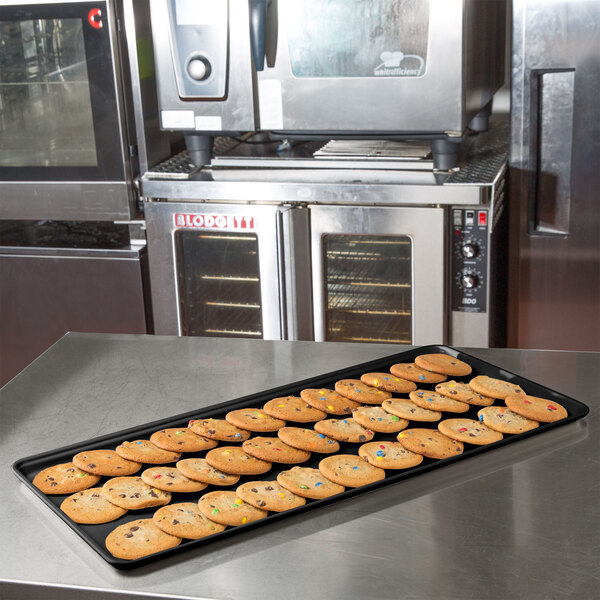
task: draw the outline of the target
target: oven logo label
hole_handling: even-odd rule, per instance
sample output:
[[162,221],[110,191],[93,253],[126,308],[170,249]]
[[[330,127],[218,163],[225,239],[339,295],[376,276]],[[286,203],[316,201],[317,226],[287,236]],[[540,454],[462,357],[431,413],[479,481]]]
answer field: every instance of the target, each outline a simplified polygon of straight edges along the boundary
[[102,18],[102,13],[99,8],[95,8],[90,10],[88,14],[88,21],[91,26],[96,29],[99,29],[103,27]]
[[204,214],[176,213],[174,216],[174,226],[181,228],[216,229],[225,229],[230,230],[234,229],[241,230],[253,230],[255,226],[254,218],[248,216],[228,215],[216,214],[218,215]]
[[405,54],[401,51],[385,51],[381,53],[380,58],[383,62],[374,68],[374,76],[390,77],[391,76],[418,77],[424,75],[425,65],[425,61],[420,55]]

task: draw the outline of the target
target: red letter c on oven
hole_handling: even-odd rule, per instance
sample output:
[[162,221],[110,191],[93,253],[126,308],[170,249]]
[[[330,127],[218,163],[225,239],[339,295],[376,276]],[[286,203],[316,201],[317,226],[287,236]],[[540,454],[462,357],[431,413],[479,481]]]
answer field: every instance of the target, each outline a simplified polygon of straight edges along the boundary
[[89,11],[88,17],[88,21],[91,26],[99,30],[103,26],[101,16],[101,11],[99,8],[95,8]]

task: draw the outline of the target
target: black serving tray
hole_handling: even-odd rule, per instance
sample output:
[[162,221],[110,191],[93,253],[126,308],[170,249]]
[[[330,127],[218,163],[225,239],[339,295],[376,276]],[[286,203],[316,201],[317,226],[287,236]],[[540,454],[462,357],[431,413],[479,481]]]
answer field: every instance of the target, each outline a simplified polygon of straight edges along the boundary
[[[105,560],[117,569],[130,569],[232,536],[239,532],[266,526],[271,523],[395,483],[445,465],[504,446],[580,419],[589,412],[589,408],[581,402],[448,346],[430,345],[403,352],[262,392],[138,426],[18,460],[12,466],[17,477]],[[321,500],[307,500],[306,505],[281,513],[269,513],[266,518],[238,527],[229,527],[222,532],[197,540],[183,540],[179,546],[135,560],[117,559],[108,552],[104,543],[106,536],[119,525],[136,519],[151,518],[157,508],[129,511],[120,518],[109,523],[96,525],[83,525],[72,522],[58,507],[68,495],[45,495],[31,483],[38,472],[53,465],[70,461],[75,454],[87,450],[106,448],[113,449],[125,440],[148,439],[154,431],[169,427],[185,427],[190,419],[223,418],[227,412],[244,407],[261,407],[271,398],[298,394],[305,388],[333,388],[337,380],[349,378],[360,378],[361,374],[372,371],[387,372],[392,364],[403,362],[413,362],[416,356],[429,353],[446,353],[467,362],[474,370],[469,376],[453,378],[465,382],[478,375],[485,375],[518,384],[530,395],[542,397],[560,403],[568,411],[568,417],[554,423],[541,423],[538,428],[516,435],[505,434],[503,439],[490,445],[480,446],[465,444],[461,455],[441,460],[426,458],[418,466],[402,470],[387,470],[385,479],[359,488],[349,488],[343,493]],[[272,469],[263,475],[241,477],[240,481],[229,488],[210,486],[198,493],[173,493],[172,503],[197,500],[205,493],[219,489],[235,489],[245,481],[256,480],[275,480],[278,473],[293,466],[273,463]],[[478,406],[472,406],[469,411],[458,415],[443,412],[442,419],[456,417],[477,419]],[[360,444],[340,443],[340,454],[357,454]],[[325,455],[313,453],[310,459],[299,466],[316,468]],[[395,441],[395,434],[376,434],[373,440]],[[437,427],[437,423],[411,422],[408,427]],[[206,452],[184,453],[181,458],[203,457]],[[420,389],[434,389],[434,385],[418,384]],[[308,427],[312,425],[289,422],[292,426]],[[96,486],[101,486],[109,477],[102,477]],[[255,435],[277,435],[260,433]]]

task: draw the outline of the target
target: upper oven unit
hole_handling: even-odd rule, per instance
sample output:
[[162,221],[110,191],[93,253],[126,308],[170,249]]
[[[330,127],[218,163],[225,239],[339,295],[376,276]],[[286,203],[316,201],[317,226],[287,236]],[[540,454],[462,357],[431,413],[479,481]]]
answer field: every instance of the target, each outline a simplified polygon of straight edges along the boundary
[[152,162],[168,156],[170,149],[156,121],[156,89],[154,77],[149,10],[145,0],[95,1],[0,0],[0,215],[0,219],[107,220],[128,219],[137,212],[137,197],[132,180]]
[[453,167],[460,139],[469,125],[478,130],[485,128],[494,92],[504,83],[505,0],[244,0],[151,0],[151,5],[162,127],[186,132],[195,164],[207,164],[210,159],[210,136],[236,132],[261,130],[287,137],[421,138],[431,140],[437,169]]

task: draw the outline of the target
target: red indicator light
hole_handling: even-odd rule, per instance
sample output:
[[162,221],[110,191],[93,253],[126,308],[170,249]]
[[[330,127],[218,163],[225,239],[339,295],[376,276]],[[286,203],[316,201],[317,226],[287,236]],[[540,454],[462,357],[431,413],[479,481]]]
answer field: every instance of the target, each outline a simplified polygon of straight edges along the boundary
[[479,226],[486,226],[487,224],[487,212],[481,210],[478,214],[478,222]]
[[460,235],[460,229],[456,228],[454,232],[455,232],[455,235]]
[[90,10],[88,14],[88,21],[90,25],[94,28],[99,29],[103,27],[102,18],[102,14],[100,8],[95,8]]

